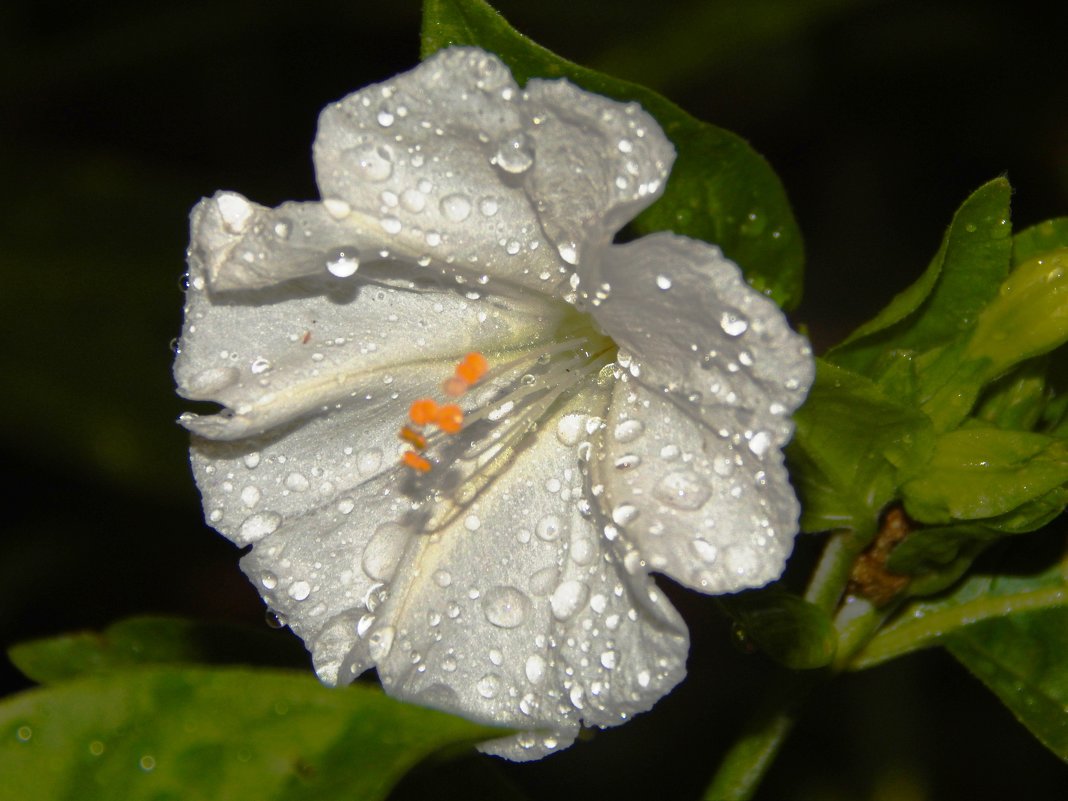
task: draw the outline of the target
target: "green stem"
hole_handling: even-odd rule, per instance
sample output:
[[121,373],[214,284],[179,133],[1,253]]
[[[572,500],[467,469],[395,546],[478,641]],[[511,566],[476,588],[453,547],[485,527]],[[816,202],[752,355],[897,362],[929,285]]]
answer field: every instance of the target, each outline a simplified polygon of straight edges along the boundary
[[787,680],[761,702],[756,713],[724,758],[703,796],[704,801],[744,801],[752,797],[779,752],[794,724],[804,702],[819,681],[811,672],[789,674]]
[[[827,671],[802,671],[788,674],[766,695],[739,738],[725,755],[703,797],[705,801],[745,801],[753,796],[793,727],[804,703],[815,687],[827,677]],[[804,598],[830,614],[835,609],[847,585],[852,564],[867,542],[848,529],[833,533],[824,549]],[[840,634],[839,649],[844,645]],[[863,638],[858,648],[868,639]]]

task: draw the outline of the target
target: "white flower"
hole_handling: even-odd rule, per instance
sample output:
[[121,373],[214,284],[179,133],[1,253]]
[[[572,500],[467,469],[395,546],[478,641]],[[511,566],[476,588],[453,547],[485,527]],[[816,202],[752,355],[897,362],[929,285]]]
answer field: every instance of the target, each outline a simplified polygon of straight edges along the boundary
[[[366,88],[323,110],[313,152],[323,202],[287,202],[272,210],[223,191],[193,210],[185,326],[174,371],[182,396],[222,404],[220,414],[181,418],[193,435],[192,460],[209,522],[238,545],[254,544],[241,565],[270,605],[307,644],[323,682],[342,685],[374,666],[389,694],[522,732],[483,745],[483,750],[521,761],[570,745],[581,724],[611,727],[650,707],[684,677],[688,640],[685,624],[648,575],[655,570],[702,592],[723,593],[762,585],[778,577],[792,546],[799,511],[779,451],[814,374],[809,348],[770,300],[751,289],[715,246],[664,233],[613,245],[617,230],[660,195],[674,152],[655,121],[640,109],[579,90],[565,81],[533,80],[521,91],[496,57],[474,49],[451,49],[386,83]],[[423,398],[446,404],[446,388],[463,411],[437,426],[409,407]],[[487,373],[453,377],[471,352],[485,356]]]

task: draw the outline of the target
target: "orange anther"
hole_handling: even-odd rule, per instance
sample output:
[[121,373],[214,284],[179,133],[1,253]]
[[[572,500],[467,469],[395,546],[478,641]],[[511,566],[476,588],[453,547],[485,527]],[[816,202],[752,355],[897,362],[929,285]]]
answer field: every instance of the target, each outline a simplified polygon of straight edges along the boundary
[[482,378],[488,370],[488,361],[483,355],[477,352],[472,352],[467,354],[461,362],[456,368],[456,376],[464,381],[469,385],[474,384]]
[[409,426],[403,426],[400,431],[400,438],[414,447],[419,450],[425,449],[426,445],[426,437]]
[[402,461],[408,467],[418,472],[426,473],[430,471],[432,466],[430,461],[421,455],[412,451],[406,451],[402,456]]
[[467,391],[470,386],[468,382],[459,376],[454,375],[445,380],[442,385],[442,390],[444,394],[450,397],[460,397]]
[[441,430],[447,433],[456,433],[461,430],[463,423],[463,413],[460,407],[455,404],[447,404],[442,406],[437,410],[437,414],[434,421]]
[[412,423],[418,426],[423,426],[434,421],[439,411],[438,404],[433,400],[429,398],[424,398],[414,401],[411,405],[409,411],[409,417]]

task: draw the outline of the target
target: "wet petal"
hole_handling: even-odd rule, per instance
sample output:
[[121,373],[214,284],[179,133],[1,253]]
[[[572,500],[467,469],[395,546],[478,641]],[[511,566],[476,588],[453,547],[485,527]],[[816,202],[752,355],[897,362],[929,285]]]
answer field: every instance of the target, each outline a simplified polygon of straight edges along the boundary
[[586,431],[587,410],[607,402],[606,392],[588,389],[576,410],[574,402],[543,422],[548,431],[562,430],[562,435],[534,437],[490,487],[444,528],[418,536],[404,556],[397,578],[368,638],[381,679],[391,694],[496,724],[524,729],[522,734],[483,745],[484,749],[513,759],[534,759],[571,743],[581,722],[612,726],[649,707],[683,677],[687,641],[681,621],[664,599],[650,600],[648,578],[635,585],[623,582],[596,525],[588,483],[578,457],[589,450],[585,435],[573,436],[574,415],[581,416],[580,429]]
[[228,408],[223,414],[206,417],[187,415],[182,422],[197,434],[218,439],[233,439],[257,434],[353,396],[388,395],[388,380],[405,364],[420,364],[437,376],[468,351],[487,342],[502,350],[517,342],[525,346],[548,338],[568,309],[535,295],[483,298],[484,289],[424,279],[419,268],[381,262],[366,264],[352,277],[341,281],[321,270],[319,279],[284,283],[270,288],[236,293],[217,293],[209,282],[210,264],[218,259],[217,240],[215,201],[204,201],[195,213],[184,329],[174,370],[180,394],[191,399],[216,401]]
[[593,316],[620,346],[620,373],[598,471],[617,526],[653,569],[668,573],[687,585],[709,592],[727,592],[760,585],[777,578],[790,551],[799,509],[783,465],[781,449],[793,430],[787,416],[800,404],[813,378],[813,364],[807,341],[790,330],[779,308],[746,285],[737,268],[711,246],[670,235],[656,235],[616,248],[604,263],[602,278],[611,286],[606,299],[593,307]]

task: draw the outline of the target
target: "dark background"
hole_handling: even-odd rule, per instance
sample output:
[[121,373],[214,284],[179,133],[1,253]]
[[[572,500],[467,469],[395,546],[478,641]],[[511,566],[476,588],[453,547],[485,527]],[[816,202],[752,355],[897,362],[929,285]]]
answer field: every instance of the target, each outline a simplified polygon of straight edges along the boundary
[[[419,3],[310,0],[285,6],[232,0],[175,4],[120,2],[81,4],[16,0],[0,10],[0,268],[0,452],[8,498],[0,542],[0,645],[152,611],[264,625],[262,603],[236,567],[238,552],[204,525],[186,461],[186,437],[172,422],[182,408],[170,382],[170,342],[179,330],[188,209],[203,195],[231,188],[267,205],[317,196],[309,157],[317,112],[326,102],[414,65],[418,58]],[[1052,16],[1045,3],[972,1],[696,0],[674,3],[499,0],[498,7],[522,32],[572,60],[653,86],[697,116],[740,133],[771,161],[785,183],[808,244],[807,296],[794,318],[809,325],[818,350],[838,340],[923,270],[956,206],[983,181],[1007,173],[1015,188],[1014,220],[1018,228],[1068,212],[1068,114],[1064,11]],[[818,799],[1061,798],[1068,774],[950,657],[934,651],[838,681],[818,696],[763,787],[762,798]],[[691,798],[698,792],[773,671],[761,656],[739,652],[711,602],[691,593],[672,593],[694,632],[689,680],[650,714],[543,763],[518,767],[483,758],[425,768],[405,781],[396,798]],[[26,685],[9,665],[0,663],[0,678],[8,691]]]

